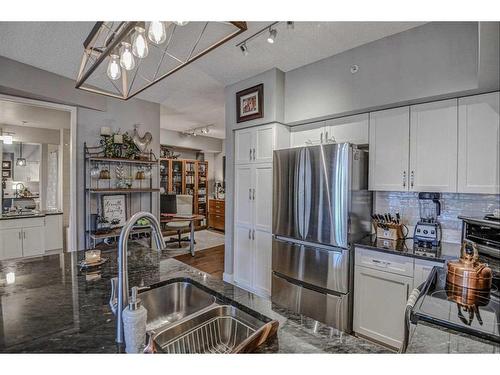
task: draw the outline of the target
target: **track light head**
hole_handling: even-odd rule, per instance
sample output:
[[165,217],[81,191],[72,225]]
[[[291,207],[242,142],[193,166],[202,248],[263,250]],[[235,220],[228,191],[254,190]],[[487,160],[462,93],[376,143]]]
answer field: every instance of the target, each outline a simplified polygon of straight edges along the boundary
[[294,29],[294,22],[292,21],[287,21],[286,24],[287,29]]
[[273,44],[277,35],[277,30],[275,29],[270,29],[268,39],[267,37],[267,42],[271,44]]
[[246,42],[244,45],[243,43],[240,47],[240,49],[243,55],[246,56],[248,55],[248,47],[246,46]]

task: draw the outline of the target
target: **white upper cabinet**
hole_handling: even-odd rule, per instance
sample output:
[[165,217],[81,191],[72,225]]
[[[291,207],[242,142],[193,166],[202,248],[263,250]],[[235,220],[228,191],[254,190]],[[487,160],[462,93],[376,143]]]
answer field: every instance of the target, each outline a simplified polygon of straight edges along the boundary
[[326,123],[325,141],[331,140],[340,143],[348,142],[354,144],[369,144],[369,118],[368,114],[363,114],[352,116],[329,120]]
[[256,128],[254,132],[253,157],[253,161],[258,163],[267,162],[272,162],[273,158],[273,151],[275,147],[275,129],[274,125],[269,125],[265,126],[261,126]]
[[409,142],[409,107],[398,108],[370,113],[369,140],[369,190],[395,191],[408,191]]
[[323,143],[325,139],[326,123],[325,121],[321,121],[314,123],[296,126],[291,129],[290,142],[291,140],[291,147],[300,147],[310,145],[317,145]]
[[250,128],[241,130],[235,132],[235,163],[238,164],[245,163],[249,163],[253,161],[253,144],[254,130]]
[[288,129],[284,126],[276,124],[270,124],[235,131],[235,164],[270,163],[273,159],[273,151],[276,149],[289,147],[289,134]]
[[411,115],[410,120],[410,191],[453,192],[457,191],[457,133],[458,120],[457,99],[453,99],[411,106],[410,111]]
[[462,98],[459,99],[458,168],[458,192],[496,194],[500,193],[500,108],[500,92],[486,94]]

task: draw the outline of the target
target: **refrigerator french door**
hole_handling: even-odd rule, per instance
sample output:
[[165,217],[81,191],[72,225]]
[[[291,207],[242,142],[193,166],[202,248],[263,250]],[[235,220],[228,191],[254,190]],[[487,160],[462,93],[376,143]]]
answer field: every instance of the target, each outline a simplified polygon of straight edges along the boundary
[[[349,239],[352,215],[352,181],[356,175],[356,190],[367,189],[360,182],[359,173],[364,174],[366,169],[359,166],[367,161],[366,154],[352,148],[351,144],[343,143],[280,150],[274,151],[273,168],[273,216],[272,299],[275,303],[345,331],[351,331],[350,304],[352,254],[349,248]],[[371,198],[366,205],[362,204],[368,215],[371,205]]]

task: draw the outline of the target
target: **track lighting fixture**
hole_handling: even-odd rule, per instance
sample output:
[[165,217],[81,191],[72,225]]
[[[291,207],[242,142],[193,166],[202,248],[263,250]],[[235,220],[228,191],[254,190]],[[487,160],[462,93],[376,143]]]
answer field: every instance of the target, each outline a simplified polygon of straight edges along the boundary
[[200,134],[205,135],[207,135],[210,131],[210,127],[214,126],[213,124],[205,126],[186,130],[182,133],[185,135],[190,136],[196,136]]
[[[264,33],[268,33],[267,38],[267,42],[274,45],[278,32],[276,27],[281,21],[277,21],[270,24],[251,35],[237,44],[236,45],[240,50],[244,56],[248,55],[249,50],[248,49],[248,43],[253,40],[259,37]],[[294,29],[294,21],[286,21],[286,27],[290,30]]]
[[240,44],[240,49],[244,56],[247,56],[248,54],[248,46],[247,48],[246,44],[242,44],[241,46]]
[[267,39],[267,42],[271,44],[273,44],[277,35],[277,30],[275,29],[270,29],[269,31],[269,35]]

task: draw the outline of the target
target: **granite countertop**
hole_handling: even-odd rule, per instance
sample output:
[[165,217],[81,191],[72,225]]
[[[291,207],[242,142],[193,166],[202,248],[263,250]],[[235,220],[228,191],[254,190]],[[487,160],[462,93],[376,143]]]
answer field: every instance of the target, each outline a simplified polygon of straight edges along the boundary
[[383,239],[377,239],[376,236],[370,235],[354,243],[354,246],[357,247],[403,256],[434,261],[443,263],[449,260],[458,258],[460,254],[460,244],[453,243],[441,242],[441,246],[437,248],[435,253],[430,256],[421,251],[416,250],[412,239],[400,240],[396,241]]
[[51,215],[61,215],[64,213],[61,211],[55,211],[41,210],[43,211],[38,211],[35,213],[31,213],[23,215],[8,215],[0,214],[0,220],[1,220],[22,219],[43,217]]
[[409,344],[405,353],[416,353],[423,354],[427,353],[438,354],[454,353],[469,354],[473,353],[484,354],[500,353],[500,345],[473,337],[467,334],[451,330],[425,322],[420,322],[416,325],[412,325],[410,332]]
[[[109,259],[97,272],[80,272],[77,263],[85,256],[82,252],[45,256],[36,259],[0,262],[0,352],[17,353],[21,352],[72,353],[115,353],[117,349],[115,343],[115,319],[108,305],[110,293],[110,278],[117,275],[116,249],[102,253]],[[266,299],[224,282],[171,258],[167,250],[160,253],[130,242],[129,247],[129,285],[150,285],[177,278],[189,278],[229,300],[279,322],[278,336],[261,349],[260,353],[388,353],[385,348],[325,326],[309,318],[279,308]]]

